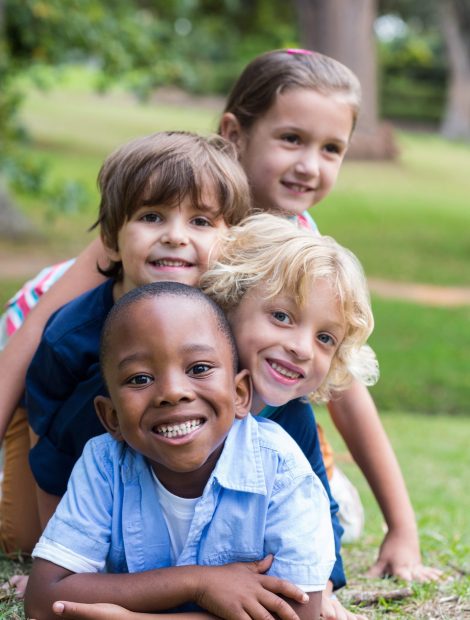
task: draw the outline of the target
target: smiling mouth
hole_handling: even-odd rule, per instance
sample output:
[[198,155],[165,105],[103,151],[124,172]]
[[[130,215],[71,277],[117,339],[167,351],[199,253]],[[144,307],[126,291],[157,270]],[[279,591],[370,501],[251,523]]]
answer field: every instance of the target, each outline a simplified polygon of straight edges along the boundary
[[281,184],[288,189],[295,192],[300,193],[309,193],[315,190],[314,189],[314,188],[304,185],[283,181],[282,180]]
[[297,380],[303,378],[303,374],[289,369],[282,365],[276,362],[268,360],[268,363],[272,369],[276,371],[279,374],[288,379]]
[[164,424],[153,427],[153,432],[166,438],[182,437],[189,434],[199,427],[204,423],[204,419],[194,419],[178,424],[168,425],[170,424]]
[[183,260],[179,259],[172,259],[165,258],[149,261],[152,266],[159,267],[182,268],[188,268],[193,267],[193,264]]

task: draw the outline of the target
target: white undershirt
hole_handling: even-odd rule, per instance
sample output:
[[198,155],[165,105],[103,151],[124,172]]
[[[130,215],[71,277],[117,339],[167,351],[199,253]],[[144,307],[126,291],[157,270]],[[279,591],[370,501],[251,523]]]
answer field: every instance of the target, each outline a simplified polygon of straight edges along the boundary
[[157,495],[169,533],[171,549],[171,559],[174,564],[182,551],[186,542],[197,502],[201,498],[185,498],[174,495],[164,487],[152,470],[152,474],[156,484],[156,489]]

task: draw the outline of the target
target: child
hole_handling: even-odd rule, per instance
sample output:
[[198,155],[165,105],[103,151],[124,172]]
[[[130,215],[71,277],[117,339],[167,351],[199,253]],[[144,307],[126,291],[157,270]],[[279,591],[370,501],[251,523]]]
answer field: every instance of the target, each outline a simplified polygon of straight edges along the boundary
[[[360,102],[360,89],[356,77],[341,64],[320,54],[290,50],[279,50],[260,56],[248,66],[235,85],[220,124],[220,132],[234,142],[239,150],[241,162],[248,176],[257,206],[296,217],[304,225],[313,226],[303,211],[327,195],[333,187],[354,127]],[[329,404],[330,411],[353,455],[364,472],[379,502],[389,529],[371,574],[393,574],[409,579],[436,579],[440,571],[422,566],[415,519],[398,465],[368,392],[357,381],[349,389]],[[5,425],[22,390],[25,368],[35,347],[45,320],[51,311],[75,295],[74,289],[83,290],[97,283],[93,267],[102,251],[95,242],[79,258],[66,274],[43,299],[23,330],[13,335],[0,359],[0,381],[9,376],[2,384],[4,398],[0,406],[0,422]]]
[[[245,601],[287,620],[293,614],[275,593],[285,595],[300,619],[319,618],[321,594],[335,558],[326,493],[295,443],[276,424],[255,422],[248,414],[251,398],[251,384],[247,370],[238,371],[236,348],[223,312],[198,289],[172,282],[160,282],[132,290],[114,305],[104,325],[101,343],[101,366],[110,397],[98,396],[95,401],[96,412],[109,434],[91,439],[73,472],[68,491],[33,552],[35,559],[25,598],[26,615],[42,619],[53,617],[52,604],[56,598],[115,603],[133,611],[153,612],[195,603],[216,616],[222,606],[230,609],[234,617],[255,616],[257,610],[244,609]],[[259,575],[233,563],[261,560],[267,553],[274,556],[267,575]],[[323,383],[329,366],[316,378]]]
[[210,141],[192,134],[170,132],[156,134],[129,142],[107,158],[99,174],[101,201],[98,221],[102,240],[108,254],[109,266],[101,272],[109,276],[108,281],[75,300],[57,312],[48,324],[28,372],[26,384],[26,405],[29,423],[38,439],[30,453],[29,461],[37,486],[40,526],[42,531],[65,491],[72,468],[89,438],[102,432],[102,427],[93,410],[93,398],[105,391],[98,363],[99,339],[104,319],[115,301],[129,290],[150,282],[172,280],[195,286],[207,268],[210,254],[222,231],[239,221],[248,211],[250,204],[246,178],[233,155],[231,145],[220,138]]

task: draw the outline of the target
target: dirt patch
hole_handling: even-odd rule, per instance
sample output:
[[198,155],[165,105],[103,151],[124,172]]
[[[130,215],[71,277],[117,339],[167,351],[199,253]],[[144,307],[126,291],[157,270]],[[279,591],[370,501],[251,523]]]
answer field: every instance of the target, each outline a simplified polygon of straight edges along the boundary
[[395,282],[372,278],[371,277],[368,281],[371,292],[382,298],[404,300],[419,304],[430,306],[451,307],[458,307],[470,305],[470,288],[462,287],[445,287],[423,284]]

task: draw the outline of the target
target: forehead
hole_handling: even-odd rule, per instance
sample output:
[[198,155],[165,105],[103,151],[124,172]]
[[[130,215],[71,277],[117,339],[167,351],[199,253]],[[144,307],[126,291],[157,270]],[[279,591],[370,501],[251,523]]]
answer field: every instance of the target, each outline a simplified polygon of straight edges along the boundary
[[260,117],[270,124],[290,126],[308,130],[312,127],[324,127],[330,131],[337,132],[339,137],[351,132],[353,121],[353,110],[350,104],[339,94],[323,94],[311,88],[289,88],[277,94],[272,105],[264,116]]
[[109,346],[112,350],[112,356],[107,356],[116,360],[134,350],[149,351],[157,355],[171,351],[177,352],[207,348],[220,355],[230,352],[228,340],[220,328],[218,318],[213,309],[200,298],[181,295],[179,296],[169,294],[157,297],[140,299],[122,312],[113,325],[109,340]]

